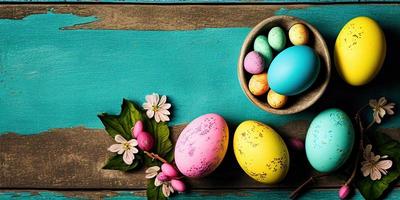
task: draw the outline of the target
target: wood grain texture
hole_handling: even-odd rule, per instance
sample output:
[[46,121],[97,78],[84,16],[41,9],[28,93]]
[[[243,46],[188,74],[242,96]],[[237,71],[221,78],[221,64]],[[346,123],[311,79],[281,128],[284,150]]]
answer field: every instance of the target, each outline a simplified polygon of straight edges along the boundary
[[[36,135],[24,136],[11,133],[0,136],[0,184],[0,188],[54,189],[145,189],[146,183],[143,170],[135,173],[128,173],[112,170],[102,170],[101,168],[112,154],[105,149],[115,142],[103,130],[78,127],[66,129],[55,129]],[[258,188],[293,188],[308,177],[312,171],[303,153],[297,153],[291,150],[291,165],[297,167],[291,167],[286,180],[279,184],[271,186],[264,185],[256,182],[250,178],[240,169],[234,157],[231,144],[226,156],[220,167],[207,178],[186,180],[193,189],[218,189],[241,188],[247,189]],[[277,127],[277,131],[286,138],[290,136],[303,138],[309,123],[306,121],[295,121],[281,127]],[[318,180],[315,188],[339,187],[343,181],[341,177],[343,173]],[[172,127],[172,138],[174,142],[185,125]],[[400,129],[389,130],[382,130],[396,136],[400,135]]]
[[[13,199],[17,200],[22,199],[40,200],[47,199],[65,200],[70,199],[88,199],[131,200],[142,200],[146,199],[144,190],[126,191],[61,191],[31,190],[0,190],[0,199]],[[190,192],[174,195],[172,199],[183,199],[198,200],[205,199],[212,200],[219,199],[242,200],[267,199],[287,199],[291,191],[283,189],[284,190],[248,189],[237,189],[235,190],[195,190]],[[337,193],[337,189],[312,189],[297,199],[302,200],[329,199],[338,199]],[[400,188],[396,188],[384,197],[387,199],[400,199]],[[349,200],[360,200],[364,199],[358,191],[356,191],[352,194],[350,194]]]
[[[96,16],[99,20],[86,24],[76,25],[65,29],[88,29],[139,30],[187,30],[218,27],[252,27],[262,20],[272,15],[283,6],[279,5],[260,5],[256,6],[248,5],[220,5],[216,6],[200,5],[178,5],[174,6],[162,5],[126,5],[122,6],[116,5],[65,5],[56,4],[52,5],[0,5],[0,18],[9,19],[20,19],[31,14],[46,13],[50,10],[56,13],[71,13],[80,16]],[[307,7],[307,5],[286,5],[285,9],[294,9]]]
[[[318,4],[331,3],[352,3],[359,2],[359,0],[0,0],[0,2],[15,3],[15,2],[28,3],[66,3],[64,2],[73,3],[103,3],[124,4],[129,3],[154,4],[152,3],[161,4],[198,4],[205,3],[226,4],[230,3],[243,4],[248,3],[259,4],[263,3],[274,4],[278,4],[295,3],[299,4],[304,3],[314,3]],[[386,1],[390,2],[397,1],[399,0],[380,0],[384,2]]]

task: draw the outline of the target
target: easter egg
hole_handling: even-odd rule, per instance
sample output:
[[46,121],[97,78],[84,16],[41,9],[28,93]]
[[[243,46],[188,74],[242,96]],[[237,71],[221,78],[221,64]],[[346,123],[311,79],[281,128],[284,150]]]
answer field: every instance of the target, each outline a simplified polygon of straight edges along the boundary
[[234,134],[233,145],[234,153],[237,160],[242,169],[252,178],[262,183],[269,184],[277,183],[284,179],[289,169],[289,154],[286,145],[280,135],[270,127],[262,123],[255,121],[249,120],[241,123],[237,128]]
[[285,48],[286,44],[286,38],[285,31],[280,27],[274,27],[269,31],[268,36],[268,42],[269,44],[272,48],[273,49],[277,51],[281,51]]
[[286,49],[277,55],[270,65],[268,72],[268,82],[271,89],[278,93],[283,95],[288,96],[296,95],[306,90],[314,83],[318,76],[320,69],[320,61],[318,56],[315,51],[311,48],[302,44],[297,46],[293,46]]
[[386,42],[384,33],[377,22],[370,18],[366,17],[356,17],[348,22],[341,30],[336,40],[334,51],[334,59],[336,68],[340,76],[349,84],[355,86],[360,86],[368,83],[378,74],[384,62],[386,53]]
[[271,89],[268,93],[267,97],[267,101],[270,106],[274,108],[281,108],[287,103],[288,97],[277,93],[272,90]]
[[350,156],[354,143],[355,135],[353,126],[350,119],[345,112],[339,109],[333,108],[324,111],[317,115],[312,121],[306,135],[305,143],[305,147],[307,158],[313,168],[320,172],[325,173],[331,172],[342,166]]
[[256,51],[260,53],[263,57],[265,62],[265,65],[268,66],[271,62],[273,58],[273,51],[268,42],[268,41],[267,37],[263,35],[258,35],[260,36],[257,36],[254,42],[254,51]]
[[265,63],[263,58],[262,55],[255,51],[251,51],[245,56],[244,63],[244,68],[248,73],[253,74],[257,74],[261,73],[264,69],[264,67]]
[[227,150],[229,138],[229,133],[227,125],[223,117],[217,114],[205,114],[195,119],[186,126],[179,136],[175,146],[174,156],[176,165],[179,171],[185,176],[194,178],[203,177],[211,173],[219,166],[225,155]]
[[267,78],[267,73],[263,73],[255,75],[254,75],[250,78],[249,85],[249,89],[251,93],[257,96],[265,94],[268,90],[269,88]]
[[293,45],[304,45],[308,43],[309,39],[309,33],[308,28],[303,24],[299,23],[294,25],[289,29],[289,39]]

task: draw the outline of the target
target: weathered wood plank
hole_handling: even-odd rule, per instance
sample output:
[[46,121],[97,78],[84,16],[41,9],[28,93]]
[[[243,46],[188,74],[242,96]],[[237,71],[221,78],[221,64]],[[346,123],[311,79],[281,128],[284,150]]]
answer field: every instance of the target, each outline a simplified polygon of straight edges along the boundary
[[[102,170],[101,168],[112,154],[105,150],[115,141],[102,130],[81,128],[71,128],[67,129],[56,129],[36,135],[26,136],[11,133],[0,136],[0,183],[0,188],[57,189],[144,189],[146,185],[143,171],[132,173],[127,173],[111,170]],[[211,176],[201,179],[192,179],[188,181],[192,188],[197,189],[248,188],[286,188],[296,186],[306,178],[312,171],[303,153],[296,154],[292,152],[291,159],[292,166],[287,179],[278,185],[268,186],[257,183],[247,176],[239,167],[233,155],[232,146],[230,146],[225,159],[221,165]],[[296,121],[276,129],[285,137],[293,136],[302,138],[308,126],[308,121]],[[339,175],[320,179],[314,187],[323,188],[340,186],[343,181]],[[185,125],[173,127],[173,139],[175,140]],[[383,131],[396,135],[400,135],[400,129],[392,130],[388,129]]]
[[[145,190],[131,191],[57,191],[35,190],[0,190],[0,199],[24,199],[28,198],[33,200],[40,199],[55,199],[59,200],[72,199],[117,199],[119,200],[124,199],[137,200],[145,199]],[[291,191],[289,190],[264,190],[266,189],[259,190],[255,189],[249,190],[242,190],[237,190],[195,190],[190,192],[177,195],[174,195],[172,199],[198,199],[200,200],[205,198],[210,200],[219,199],[244,200],[265,199],[287,199]],[[312,189],[300,197],[299,200],[331,199],[338,199],[337,189]],[[396,188],[384,197],[387,199],[400,199],[400,189]],[[355,191],[348,200],[360,200],[364,199],[358,191]]]
[[[0,0],[0,2],[11,3],[19,2],[22,3],[66,3],[64,2],[71,3],[112,3],[121,4],[132,3],[151,4],[155,3],[160,4],[195,4],[208,3],[223,4],[232,3],[243,4],[247,3],[260,4],[264,3],[273,4],[280,4],[295,3],[299,4],[304,3],[314,3],[318,4],[329,3],[355,3],[360,1],[358,0]],[[396,1],[400,2],[397,0],[380,0],[384,2],[386,1],[391,2]]]

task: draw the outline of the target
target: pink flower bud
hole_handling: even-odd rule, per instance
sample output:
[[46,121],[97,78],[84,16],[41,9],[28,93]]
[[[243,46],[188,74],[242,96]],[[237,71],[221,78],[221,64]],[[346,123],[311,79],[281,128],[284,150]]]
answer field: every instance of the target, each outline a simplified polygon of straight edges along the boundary
[[163,173],[172,178],[175,177],[179,176],[178,175],[178,172],[177,171],[172,165],[168,163],[164,163],[163,165],[162,163],[161,169]]
[[184,183],[180,180],[176,179],[172,179],[170,182],[172,187],[177,191],[180,192],[184,192],[186,189],[186,187]]
[[132,135],[136,138],[137,138],[139,133],[142,132],[143,132],[143,122],[141,121],[137,121],[134,126],[132,133]]
[[153,148],[154,142],[153,136],[150,133],[146,132],[140,132],[137,137],[138,147],[144,151],[149,151]]
[[350,192],[350,187],[347,185],[343,185],[340,189],[338,193],[340,199],[346,199],[348,196]]
[[163,181],[168,181],[171,179],[169,177],[162,172],[160,172],[157,176],[156,178],[160,181],[165,182]]
[[289,141],[289,146],[293,149],[297,151],[301,151],[304,150],[304,141],[298,138],[290,138]]

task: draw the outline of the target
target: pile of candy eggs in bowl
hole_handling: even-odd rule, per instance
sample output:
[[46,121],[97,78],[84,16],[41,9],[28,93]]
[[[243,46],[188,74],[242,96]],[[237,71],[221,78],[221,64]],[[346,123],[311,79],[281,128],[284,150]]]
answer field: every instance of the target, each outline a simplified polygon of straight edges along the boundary
[[326,89],[330,78],[330,58],[327,46],[323,38],[315,28],[303,20],[288,16],[274,16],[263,21],[254,27],[248,35],[242,47],[239,59],[238,68],[238,76],[242,88],[249,100],[262,109],[268,112],[278,114],[291,114],[299,112],[309,107],[317,101]]

